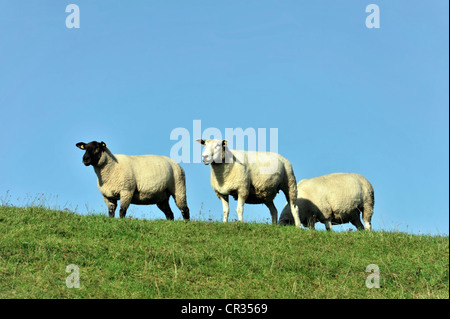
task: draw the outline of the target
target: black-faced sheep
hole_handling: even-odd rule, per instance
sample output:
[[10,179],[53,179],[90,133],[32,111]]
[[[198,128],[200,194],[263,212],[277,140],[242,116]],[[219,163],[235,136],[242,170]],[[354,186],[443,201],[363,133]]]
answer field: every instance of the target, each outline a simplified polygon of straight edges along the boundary
[[[374,200],[374,191],[372,185],[366,178],[361,175],[353,173],[334,173],[299,181],[297,186],[298,192],[298,197],[295,203],[298,205],[300,218],[303,225],[314,229],[314,225],[318,221],[325,224],[327,230],[332,230],[332,224],[341,224],[350,222],[359,230],[363,229],[372,230],[371,219],[373,214]],[[279,224],[284,225],[294,223],[290,208],[290,205],[286,204],[280,217]],[[364,225],[361,223],[360,216],[361,212]]]
[[227,146],[227,141],[214,139],[206,140],[201,139],[196,141],[205,146],[202,156],[202,159],[205,165],[211,164],[211,185],[215,192],[222,202],[224,216],[222,221],[227,222],[229,213],[229,194],[237,201],[237,212],[239,221],[243,221],[243,209],[244,203],[253,204],[264,204],[269,208],[271,215],[273,224],[277,224],[277,210],[274,205],[273,201],[277,193],[282,190],[291,208],[294,213],[295,225],[301,227],[297,206],[295,203],[297,192],[296,181],[291,164],[287,159],[276,153],[230,150]]
[[82,162],[87,166],[92,165],[98,179],[98,187],[108,208],[110,217],[114,217],[118,199],[120,202],[120,218],[125,217],[129,204],[145,205],[156,204],[169,220],[175,219],[169,204],[169,197],[173,196],[176,204],[185,220],[189,220],[189,210],[186,199],[185,173],[180,165],[168,157],[155,155],[147,155],[131,156],[111,153],[104,142],[93,141],[87,144],[82,142],[76,144],[77,147],[85,151]]

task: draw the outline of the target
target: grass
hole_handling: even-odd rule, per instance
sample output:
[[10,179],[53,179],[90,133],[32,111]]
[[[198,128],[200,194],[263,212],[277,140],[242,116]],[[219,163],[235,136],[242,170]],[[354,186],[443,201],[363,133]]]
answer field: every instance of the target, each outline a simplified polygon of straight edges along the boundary
[[[104,216],[82,216],[74,213],[51,210],[41,207],[20,207],[0,206],[0,298],[284,298],[449,298],[449,236],[416,235],[394,232],[334,232],[300,230],[295,228],[252,223],[227,223],[192,221],[151,221],[131,219],[114,219]],[[380,272],[380,288],[367,289],[365,283],[368,274],[365,270],[368,264],[377,264]],[[76,264],[80,271],[80,289],[66,287],[66,266]]]

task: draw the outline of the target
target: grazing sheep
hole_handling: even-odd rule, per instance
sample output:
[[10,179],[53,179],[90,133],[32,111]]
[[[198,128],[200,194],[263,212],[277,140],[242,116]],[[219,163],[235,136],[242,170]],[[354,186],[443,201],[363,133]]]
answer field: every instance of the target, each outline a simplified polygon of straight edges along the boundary
[[227,222],[229,213],[229,194],[237,201],[237,212],[239,221],[243,221],[243,209],[244,203],[255,204],[264,204],[269,208],[272,218],[272,223],[277,224],[277,211],[274,205],[273,200],[278,192],[282,190],[294,213],[295,225],[301,227],[297,206],[295,202],[297,191],[296,182],[291,163],[279,154],[267,152],[257,152],[230,150],[227,146],[228,141],[215,139],[205,140],[201,139],[196,141],[205,146],[202,156],[203,161],[205,165],[211,164],[211,185],[217,195],[222,201],[224,217],[222,221]]
[[[306,227],[314,228],[314,224],[319,221],[325,224],[327,230],[332,230],[332,224],[341,224],[350,222],[359,230],[365,229],[371,231],[371,219],[373,214],[374,200],[374,191],[371,184],[366,178],[361,175],[353,173],[334,173],[313,178],[301,180],[297,185],[298,191],[298,198],[296,202],[298,206],[301,223]],[[279,223],[282,225],[293,224],[293,218],[291,213],[290,206],[286,204],[280,217]],[[363,225],[360,220],[360,213],[362,213]]]
[[174,216],[169,205],[169,197],[173,196],[176,204],[185,220],[189,220],[189,210],[186,200],[185,173],[181,166],[167,156],[149,155],[131,156],[111,153],[104,142],[93,141],[87,144],[80,142],[75,145],[79,148],[86,151],[83,157],[83,163],[87,166],[92,165],[98,178],[98,187],[108,208],[110,217],[114,217],[117,201],[120,200],[120,217],[124,218],[130,204],[146,205],[155,204],[165,215],[168,220],[173,220]]

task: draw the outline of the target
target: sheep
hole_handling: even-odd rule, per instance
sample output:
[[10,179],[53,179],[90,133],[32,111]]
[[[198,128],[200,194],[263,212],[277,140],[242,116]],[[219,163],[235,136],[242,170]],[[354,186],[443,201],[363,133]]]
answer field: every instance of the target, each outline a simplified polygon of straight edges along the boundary
[[[243,209],[244,203],[253,204],[265,204],[269,209],[272,219],[272,224],[277,224],[277,217],[278,213],[273,201],[277,193],[282,189],[291,208],[294,213],[295,225],[301,228],[300,219],[298,215],[298,209],[295,201],[297,192],[296,179],[290,162],[279,154],[268,152],[245,151],[231,150],[227,147],[228,140],[209,139],[209,140],[200,139],[196,141],[205,146],[202,156],[203,163],[206,165],[211,164],[211,185],[216,194],[222,202],[224,216],[222,221],[227,223],[229,212],[229,194],[237,201],[237,212],[239,221],[243,222]],[[270,162],[270,166],[266,165]]]
[[185,179],[185,172],[180,165],[168,157],[155,155],[147,155],[131,156],[119,154],[112,154],[104,142],[93,141],[87,144],[82,142],[76,144],[77,147],[85,151],[82,162],[87,166],[92,165],[97,176],[98,187],[108,208],[110,218],[114,217],[118,199],[120,202],[120,218],[124,218],[130,204],[144,205],[155,204],[165,215],[167,220],[173,220],[174,216],[169,204],[169,199],[172,195],[184,219],[189,220],[189,209],[187,205]]
[[[298,197],[295,203],[298,205],[300,218],[303,225],[314,230],[314,224],[319,221],[325,224],[327,230],[332,231],[332,224],[341,224],[350,222],[359,230],[365,229],[372,230],[371,219],[373,214],[374,200],[374,191],[372,185],[366,178],[359,174],[351,173],[334,173],[299,181],[297,186],[298,192]],[[290,208],[290,205],[286,204],[280,217],[279,225],[293,224],[293,220]],[[360,219],[360,213],[362,213],[363,225]]]

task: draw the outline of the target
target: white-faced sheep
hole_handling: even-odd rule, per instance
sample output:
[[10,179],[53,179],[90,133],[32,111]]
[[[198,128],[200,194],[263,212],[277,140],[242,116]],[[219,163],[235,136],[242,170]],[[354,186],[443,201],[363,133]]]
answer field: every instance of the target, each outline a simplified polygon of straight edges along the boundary
[[83,163],[87,166],[92,165],[98,179],[98,187],[108,208],[110,217],[114,217],[118,199],[120,202],[120,217],[124,218],[130,204],[146,205],[156,204],[169,220],[175,219],[169,204],[169,197],[172,196],[184,219],[189,220],[189,210],[186,199],[185,173],[180,165],[166,156],[148,155],[131,156],[111,153],[104,142],[93,141],[87,144],[82,142],[75,144],[79,148],[86,151],[83,157]]
[[280,189],[283,191],[291,208],[294,213],[295,225],[301,227],[297,206],[295,202],[297,191],[296,182],[291,163],[285,158],[278,154],[269,152],[244,151],[230,150],[227,146],[227,141],[214,139],[206,140],[201,139],[196,141],[205,146],[202,156],[202,159],[205,165],[211,164],[211,185],[215,192],[222,202],[224,216],[222,221],[227,222],[229,213],[229,194],[237,201],[237,212],[239,221],[243,222],[243,209],[244,203],[255,204],[264,204],[269,208],[271,215],[273,224],[277,224],[277,211],[274,205],[273,200]]
[[[297,184],[298,196],[296,202],[298,206],[301,221],[304,226],[314,229],[314,225],[318,221],[325,224],[327,230],[332,230],[332,224],[341,224],[350,222],[359,230],[364,229],[371,230],[371,219],[373,214],[374,200],[374,191],[372,185],[366,178],[359,174],[351,173],[335,173],[302,180]],[[280,217],[279,224],[284,225],[294,223],[290,208],[290,205],[286,204]],[[364,225],[361,223],[360,216],[361,212]]]

